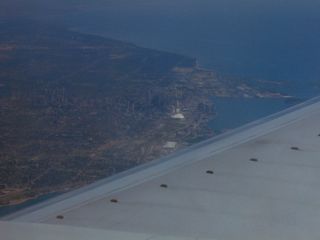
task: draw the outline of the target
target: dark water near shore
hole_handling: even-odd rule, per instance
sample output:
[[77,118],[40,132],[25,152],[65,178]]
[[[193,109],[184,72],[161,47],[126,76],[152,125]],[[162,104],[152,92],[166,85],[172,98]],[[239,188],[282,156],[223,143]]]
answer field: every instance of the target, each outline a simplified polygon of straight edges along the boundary
[[[259,81],[270,81],[280,83],[271,87],[276,91],[302,99],[307,99],[320,94],[320,1],[316,0],[163,0],[77,0],[43,0],[40,5],[39,0],[31,0],[37,8],[24,8],[33,18],[62,24],[72,29],[82,32],[90,33],[131,42],[140,46],[169,51],[197,58],[200,66],[217,72],[227,77],[250,80],[253,84]],[[258,100],[252,107],[252,120],[260,117],[263,111],[267,114],[280,109],[276,106],[282,102],[270,101],[262,102]],[[225,101],[219,109],[224,112],[233,111]],[[231,125],[236,126],[243,122],[241,117],[225,121],[235,121]],[[225,116],[220,112],[220,117]]]
[[102,1],[95,0],[78,7],[76,11],[66,14],[60,13],[61,21],[71,27],[80,31],[102,35],[135,43],[142,46],[174,52],[196,57],[203,67],[214,70],[225,75],[240,78],[275,81],[279,81],[285,84],[285,88],[281,89],[293,95],[307,98],[319,93],[318,87],[320,80],[320,1],[312,0],[270,0],[266,1],[258,0],[166,0],[159,1],[151,0],[117,0]]
[[[272,90],[306,100],[320,93],[320,1],[314,0],[267,0],[164,0],[160,1],[150,0],[113,0],[105,1],[93,0],[88,4],[84,4],[75,11],[66,15],[61,13],[59,17],[61,22],[76,30],[118,39],[135,43],[141,46],[183,54],[197,58],[200,66],[217,72],[227,77],[249,80],[253,85],[258,81],[270,81],[280,83],[272,86]],[[226,99],[215,102],[219,118],[210,125],[218,130],[231,128],[283,109],[291,105],[281,100],[266,100],[252,99],[248,100],[234,99]],[[237,119],[230,115],[234,110],[236,104],[239,110]],[[241,112],[240,109],[245,108],[246,104],[250,104],[250,113]]]
[[50,194],[46,194],[34,199],[32,199],[20,204],[8,206],[2,207],[0,207],[0,217],[3,216],[10,214],[23,209],[31,206],[45,201],[53,197],[60,195],[62,193],[48,193]]
[[209,124],[212,129],[217,133],[222,133],[228,130],[236,128],[253,121],[267,116],[276,112],[278,112],[294,105],[302,101],[300,100],[276,99],[267,99],[259,98],[261,99],[251,98],[217,98],[216,96],[213,100],[215,107],[215,111],[217,114],[216,118]]
[[[272,81],[280,83],[272,86],[272,90],[293,96],[305,100],[319,94],[320,78],[320,1],[312,0],[267,0],[164,0],[160,1],[150,0],[109,0],[104,3],[95,0],[90,4],[79,8],[72,14],[62,16],[62,22],[77,30],[132,42],[142,46],[179,53],[197,58],[201,66],[215,71],[227,77],[250,80],[254,86],[255,81]],[[291,106],[293,102],[289,103],[282,99],[216,99],[217,119],[210,124],[212,128],[218,131],[233,128]]]

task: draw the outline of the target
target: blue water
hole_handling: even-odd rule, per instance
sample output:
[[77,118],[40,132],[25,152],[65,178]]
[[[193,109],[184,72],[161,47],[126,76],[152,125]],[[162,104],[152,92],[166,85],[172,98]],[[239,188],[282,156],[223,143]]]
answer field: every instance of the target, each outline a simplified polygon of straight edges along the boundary
[[[105,1],[93,0],[88,3],[84,3],[71,13],[66,14],[60,13],[59,19],[65,24],[72,28],[83,32],[92,33],[135,43],[141,46],[179,53],[197,58],[201,66],[215,71],[227,77],[250,80],[253,84],[257,81],[273,81],[281,83],[270,86],[271,90],[291,95],[304,100],[320,94],[320,1],[316,0],[171,0],[111,0]],[[291,105],[282,100],[236,99],[222,99],[215,102],[218,118],[210,125],[217,130],[232,128],[280,110]],[[247,105],[251,106],[250,111],[246,113]],[[236,119],[233,115],[236,110]]]
[[210,127],[217,133],[222,133],[258,119],[265,117],[273,113],[278,112],[296,104],[301,102],[298,100],[272,99],[252,98],[226,98],[214,97],[213,102],[215,107],[215,111],[217,114],[213,121],[209,123]]
[[280,81],[286,85],[279,90],[285,91],[297,96],[306,98],[318,94],[319,90],[317,85],[320,81],[320,1],[316,0],[168,0],[158,1],[154,0],[94,0],[90,1],[81,1],[74,11],[59,12],[55,15],[48,15],[55,21],[59,20],[71,27],[78,30],[132,42],[142,46],[174,52],[196,57],[202,66],[216,71],[225,75],[248,79]]

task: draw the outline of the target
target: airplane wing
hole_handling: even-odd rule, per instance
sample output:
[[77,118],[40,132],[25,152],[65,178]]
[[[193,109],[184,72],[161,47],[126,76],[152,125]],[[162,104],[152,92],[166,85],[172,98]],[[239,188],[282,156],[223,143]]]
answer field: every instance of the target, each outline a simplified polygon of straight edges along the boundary
[[305,239],[320,239],[320,172],[320,103],[318,97],[307,102],[204,142],[150,163],[98,182],[70,193],[65,194],[3,218],[0,224],[0,238],[9,240],[18,239],[127,239],[197,239],[236,240]]

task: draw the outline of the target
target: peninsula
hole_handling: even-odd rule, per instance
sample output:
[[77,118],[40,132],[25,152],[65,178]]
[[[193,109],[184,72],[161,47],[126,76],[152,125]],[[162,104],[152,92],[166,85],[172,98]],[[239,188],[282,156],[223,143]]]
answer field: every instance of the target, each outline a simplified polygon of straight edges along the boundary
[[214,118],[212,96],[272,97],[277,95],[252,88],[244,83],[223,79],[213,72],[199,68],[196,63],[196,59],[175,54],[143,48],[128,43],[80,33],[54,26],[27,23],[1,23],[0,30],[0,206],[17,204],[47,193],[68,191],[148,161],[212,136],[214,132],[208,128],[208,121]]

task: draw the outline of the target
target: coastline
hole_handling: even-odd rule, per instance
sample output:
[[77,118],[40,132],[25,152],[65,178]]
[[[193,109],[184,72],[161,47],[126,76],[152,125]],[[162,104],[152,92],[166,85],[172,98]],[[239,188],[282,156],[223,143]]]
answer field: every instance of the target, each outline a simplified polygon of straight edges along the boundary
[[[229,109],[235,101],[239,101],[239,98],[221,98],[222,103],[217,103],[217,97],[213,98],[213,102],[218,109],[215,110],[214,115],[202,119],[203,124],[212,129],[218,135],[225,132],[226,129],[230,130],[241,125],[257,119],[271,113],[275,112],[277,111],[270,111],[264,115],[260,115],[250,119],[241,120],[245,116],[239,116],[238,121],[234,121],[228,126],[231,122],[222,120],[229,116],[224,115],[228,112],[228,106],[224,105],[229,103]],[[65,192],[57,191],[53,191],[48,193],[38,195],[34,197],[30,197],[19,201],[15,201],[8,205],[4,205],[0,207],[0,217],[14,212],[21,209],[28,207],[46,200],[59,195]],[[195,138],[186,140],[188,142],[192,145],[210,138],[209,136],[198,135]],[[187,146],[180,146],[177,148],[173,151],[180,151]],[[166,153],[159,156],[160,157],[164,157],[170,153]],[[280,103],[286,99],[278,99]],[[276,110],[282,110],[285,108],[276,108]],[[257,101],[257,99],[252,99],[251,97],[251,101]],[[224,125],[221,125],[220,121],[224,122]],[[243,102],[246,99],[241,98]],[[289,107],[293,105],[285,105]],[[224,112],[220,112],[223,108]],[[72,188],[69,189],[72,190]]]
[[63,192],[52,192],[46,194],[40,195],[34,198],[30,198],[23,201],[21,203],[9,205],[0,206],[0,218],[11,214],[24,209],[40,203],[48,200],[63,194]]
[[[9,113],[5,123],[10,123],[6,129],[15,126],[16,113],[26,116],[32,125],[13,133],[9,131],[7,135],[13,138],[20,138],[22,132],[28,137],[27,146],[13,143],[8,147],[7,158],[13,162],[5,161],[3,167],[14,165],[11,176],[4,172],[3,178],[5,184],[9,183],[13,186],[6,186],[7,189],[17,189],[12,194],[4,188],[1,198],[12,206],[21,206],[25,203],[39,198],[58,189],[75,188],[132,168],[159,158],[203,140],[209,139],[216,134],[208,125],[218,115],[214,110],[213,96],[222,97],[273,97],[282,98],[281,94],[261,91],[245,83],[217,77],[217,73],[200,67],[195,59],[171,53],[142,48],[134,45],[94,36],[60,30],[56,30],[60,37],[58,44],[69,44],[68,39],[74,35],[82,39],[73,50],[81,57],[86,56],[79,64],[88,67],[87,61],[91,61],[91,57],[82,54],[83,48],[105,61],[105,56],[111,56],[110,61],[120,61],[120,67],[113,72],[107,72],[90,82],[91,90],[86,98],[82,98],[82,91],[87,91],[87,77],[79,83],[75,80],[85,75],[77,69],[69,77],[74,79],[76,89],[80,89],[77,96],[68,96],[63,82],[57,82],[58,87],[47,93],[43,88],[43,84],[49,84],[46,88],[50,89],[50,80],[33,88],[21,87],[20,101],[25,100],[22,96],[31,95],[35,88],[41,93],[20,106],[16,99],[9,98],[2,102]],[[112,91],[106,86],[102,94],[97,97],[95,93],[100,90],[101,83],[99,79],[112,73],[116,75],[118,81],[107,82],[115,87],[117,91]],[[48,49],[43,54],[48,57],[49,66],[61,63],[51,59],[51,51],[56,52],[55,43],[50,42]],[[32,170],[33,174],[28,183],[20,183],[16,178],[23,177]],[[32,29],[22,35],[33,44]],[[24,130],[33,128],[37,121],[37,133],[32,135]],[[22,49],[16,48],[18,58],[25,57],[22,42]],[[175,148],[165,148],[166,142],[176,142]],[[104,64],[90,66],[100,73],[99,68],[110,62],[103,62]],[[62,60],[68,57],[66,50],[61,48]],[[132,67],[131,77],[130,72],[123,77],[124,69]],[[50,37],[52,32],[46,30],[42,35]],[[31,189],[35,197],[31,197],[25,189]],[[101,46],[109,46],[103,50],[105,55],[101,56]],[[15,156],[9,150],[13,150],[22,155]],[[43,38],[43,46],[47,45],[47,38]],[[134,65],[130,65],[133,60],[126,55],[133,55]],[[20,153],[27,148],[29,155]],[[17,169],[21,171],[19,176],[14,174]],[[151,63],[146,63],[145,58],[150,59]],[[89,49],[87,41],[93,44]],[[136,66],[141,71],[137,73]],[[124,86],[129,87],[124,92]],[[53,123],[48,128],[48,122]],[[111,125],[106,124],[106,119]],[[16,159],[22,159],[16,163]]]

